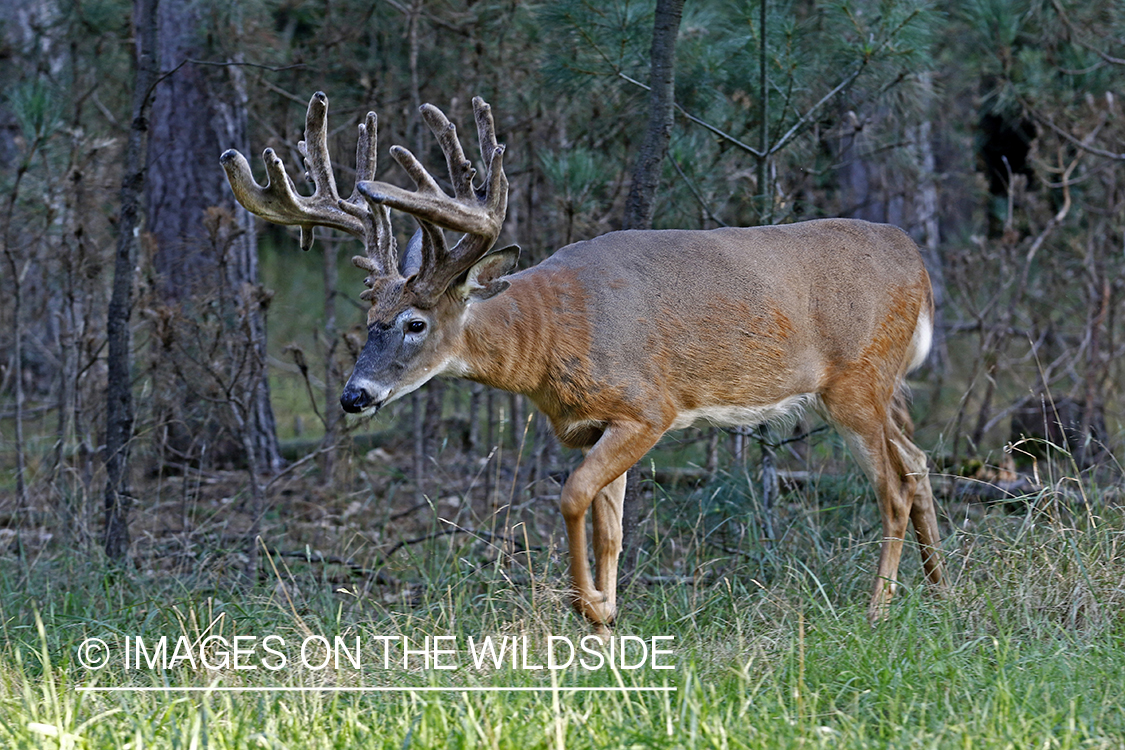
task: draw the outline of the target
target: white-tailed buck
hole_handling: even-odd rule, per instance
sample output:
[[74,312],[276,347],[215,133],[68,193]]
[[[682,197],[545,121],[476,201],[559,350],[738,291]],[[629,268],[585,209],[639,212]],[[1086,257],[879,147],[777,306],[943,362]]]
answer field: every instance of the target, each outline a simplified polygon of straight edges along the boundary
[[[603,629],[614,620],[625,474],[668,431],[704,421],[726,426],[757,424],[802,407],[813,407],[841,432],[875,486],[882,523],[881,550],[869,615],[878,619],[893,594],[908,521],[913,521],[928,580],[942,583],[939,535],[924,454],[914,445],[903,399],[904,375],[923,361],[931,342],[933,305],[929,278],[914,243],[898,228],[852,220],[819,220],[780,226],[689,231],[622,231],[566,246],[533,268],[512,274],[519,248],[491,251],[506,215],[507,183],[489,106],[478,97],[473,103],[485,171],[482,187],[473,183],[476,171],[463,152],[454,127],[438,109],[426,104],[420,111],[445,153],[453,194],[450,198],[410,152],[396,145],[390,152],[418,186],[414,192],[375,181],[376,117],[372,112],[359,127],[355,189],[347,200],[339,197],[326,143],[327,97],[319,92],[310,101],[301,152],[315,190],[311,197],[299,196],[276,153],[264,151],[268,182],[258,186],[244,157],[229,150],[220,159],[241,205],[272,222],[301,226],[301,247],[311,247],[313,225],[333,227],[363,239],[367,253],[352,262],[367,271],[368,339],[340,400],[345,412],[370,414],[441,374],[457,376],[528,396],[549,419],[562,443],[587,452],[562,489],[560,504],[568,535],[574,606]],[[422,227],[400,258],[391,230],[388,207],[409,213]],[[585,514],[593,506],[594,577],[587,558]],[[443,228],[464,234],[452,248],[446,244]]]

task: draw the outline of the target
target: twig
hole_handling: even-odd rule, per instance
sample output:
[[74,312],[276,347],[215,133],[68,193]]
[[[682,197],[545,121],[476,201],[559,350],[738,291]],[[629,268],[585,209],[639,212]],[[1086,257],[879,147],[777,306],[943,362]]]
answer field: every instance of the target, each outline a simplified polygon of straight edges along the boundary
[[397,585],[400,581],[384,576],[380,571],[365,567],[349,559],[320,553],[310,550],[302,550],[286,551],[275,548],[269,548],[268,551],[271,556],[301,559],[311,563],[338,565],[348,568],[353,575],[369,578],[379,585]]
[[668,583],[684,585],[695,585],[697,582],[696,576],[686,575],[639,575],[633,578],[633,582],[649,585],[667,584]]
[[[426,19],[435,25],[459,34],[464,34],[467,29],[451,24],[431,13],[423,11],[420,15],[424,16]],[[413,11],[396,0],[383,0],[390,6],[404,15],[409,17]]]
[[328,452],[332,448],[325,446],[321,447],[289,465],[274,475],[264,486],[264,490],[268,491],[271,486],[279,480],[293,472],[298,468],[316,459],[324,453]]
[[[744,143],[733,136],[690,113],[677,103],[673,102],[675,109],[692,122],[701,126],[724,139],[736,147],[760,158],[765,155],[761,151]],[[651,91],[651,87],[629,76],[621,71],[617,71],[618,77],[647,91]]]
[[1078,33],[1071,21],[1058,0],[1052,0],[1052,4],[1066,27],[1073,36],[1077,44],[1098,56],[1103,62],[1119,66],[1125,65],[1125,59],[1114,57],[1080,38]]
[[1055,133],[1083,151],[1099,156],[1117,161],[1125,161],[1125,153],[1117,153],[1091,146],[1088,142],[1092,135],[1081,140],[1069,132],[1059,127],[1048,117],[1025,103],[1029,112],[1039,121],[1044,124]]
[[732,548],[722,544],[713,544],[721,550],[729,554],[745,558],[757,562],[758,560],[754,554],[738,549]]
[[857,79],[867,65],[867,57],[863,62],[848,76],[810,108],[769,150],[767,155],[771,155],[779,151],[800,132],[801,127],[808,122],[816,111]]
[[[58,404],[45,404],[34,407],[26,407],[21,410],[24,417],[31,415],[43,414],[54,410],[58,408]],[[19,412],[16,410],[0,411],[0,419],[14,419]]]
[[721,227],[729,226],[719,218],[718,218],[707,204],[692,182],[687,176],[676,159],[670,155],[670,160],[678,173],[709,218]]
[[300,97],[284,89],[269,81],[263,77],[259,77],[258,79],[262,86],[302,106],[307,106],[307,102]]
[[[786,146],[788,142],[798,135],[803,127],[821,107],[832,99],[855,81],[866,67],[869,60],[865,58],[855,70],[805,112],[781,138],[766,150],[755,148],[741,141],[728,133],[693,115],[676,102],[672,103],[677,111],[690,121],[721,137],[732,145],[760,159],[776,153]],[[617,76],[623,80],[647,91],[652,90],[649,86],[629,76],[623,72],[617,70]]]
[[316,399],[310,379],[309,369],[302,350],[296,344],[292,344],[285,349],[291,353],[303,379],[311,408],[326,430],[326,433],[330,431],[328,421],[318,407]]
[[[1069,177],[1080,160],[1080,154],[1064,169],[1062,178],[1064,201],[1058,212],[1050,219],[1044,228],[1031,244],[1025,256],[1025,263],[1022,271],[1018,297],[1013,299],[1017,301],[1021,298],[1026,287],[1031,264],[1035,256],[1049,235],[1067,216],[1072,204],[1071,193],[1069,187]],[[1060,161],[1063,161],[1060,147]]]
[[391,515],[387,520],[388,523],[398,520],[430,506],[430,502],[420,502],[407,509]]
[[776,442],[767,441],[763,439],[759,438],[761,443],[773,449],[776,449],[788,444],[805,440],[815,434],[826,431],[829,427],[826,425],[821,425],[813,429],[792,437]]
[[462,533],[488,540],[498,540],[520,546],[517,551],[523,552],[543,549],[538,546],[524,547],[518,539],[501,534],[482,530],[456,526],[452,526],[447,528],[409,539],[399,541],[383,556],[376,566],[380,568],[386,564],[391,556],[404,547],[422,543],[437,538]]

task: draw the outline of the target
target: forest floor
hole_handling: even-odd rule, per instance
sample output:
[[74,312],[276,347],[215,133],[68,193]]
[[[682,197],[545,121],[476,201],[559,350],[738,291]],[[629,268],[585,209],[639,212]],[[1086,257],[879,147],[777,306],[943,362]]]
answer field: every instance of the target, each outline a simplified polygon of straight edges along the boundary
[[[646,532],[636,576],[623,586],[612,654],[588,638],[590,630],[567,605],[567,559],[554,479],[545,479],[531,494],[509,494],[510,475],[490,501],[480,492],[481,459],[452,453],[430,470],[431,495],[415,495],[406,451],[390,443],[343,459],[349,480],[331,489],[296,471],[271,486],[257,579],[245,578],[248,501],[244,472],[197,472],[145,479],[134,527],[133,566],[117,571],[48,519],[6,549],[0,575],[0,745],[13,748],[678,747],[1125,747],[1125,519],[1119,493],[1062,477],[1038,492],[1009,503],[946,501],[941,514],[949,587],[943,596],[922,583],[916,548],[907,544],[900,591],[887,620],[872,629],[864,617],[878,546],[878,521],[868,483],[832,459],[785,492],[774,511],[777,540],[760,538],[760,505],[744,476],[645,486]],[[505,655],[496,662],[481,648],[486,638]]]

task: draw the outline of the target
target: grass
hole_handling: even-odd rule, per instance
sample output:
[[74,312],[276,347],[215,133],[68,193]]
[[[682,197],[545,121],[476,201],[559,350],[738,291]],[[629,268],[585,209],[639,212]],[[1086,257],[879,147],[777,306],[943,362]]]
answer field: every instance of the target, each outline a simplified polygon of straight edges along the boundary
[[[767,550],[746,542],[735,555],[718,551],[733,544],[713,520],[736,506],[738,493],[729,483],[685,493],[658,493],[658,534],[646,572],[655,574],[625,590],[618,635],[674,636],[673,669],[476,669],[462,651],[456,671],[426,669],[417,661],[384,669],[375,636],[450,637],[459,647],[487,635],[525,637],[532,646],[529,663],[544,663],[543,647],[551,634],[577,641],[589,632],[565,604],[565,560],[552,542],[524,556],[460,535],[405,549],[382,570],[400,585],[381,586],[296,560],[272,559],[267,577],[251,585],[201,571],[193,575],[101,570],[74,554],[59,550],[30,562],[8,558],[0,569],[0,746],[7,748],[219,748],[486,747],[490,748],[903,747],[1125,748],[1125,539],[1121,511],[1097,496],[1091,512],[1060,495],[1043,496],[1021,514],[964,505],[947,509],[950,593],[940,598],[919,583],[915,552],[908,549],[903,590],[886,621],[873,629],[864,621],[865,593],[877,551],[870,534],[855,531],[873,520],[869,502],[865,511],[822,502],[818,493],[787,498],[779,543]],[[123,637],[199,639],[204,635],[280,637],[291,660],[281,669],[139,668],[126,669],[120,657]],[[298,644],[311,635],[362,641],[362,665],[316,670],[299,665]],[[173,693],[162,688],[187,685],[206,687],[449,687],[447,692],[349,693],[327,691]],[[115,649],[109,667],[90,671],[78,662],[79,645],[95,636]],[[565,692],[557,687],[675,687],[675,692]],[[160,688],[154,692],[81,693],[89,686]],[[538,687],[544,692],[468,692],[481,687]],[[860,483],[825,493],[831,498],[868,492]],[[256,665],[267,654],[256,644]]]

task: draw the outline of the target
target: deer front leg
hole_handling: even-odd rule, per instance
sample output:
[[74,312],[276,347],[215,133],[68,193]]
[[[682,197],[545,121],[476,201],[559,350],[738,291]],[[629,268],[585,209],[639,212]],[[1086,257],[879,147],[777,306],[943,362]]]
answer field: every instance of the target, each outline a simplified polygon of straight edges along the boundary
[[603,606],[611,623],[616,613],[616,590],[619,556],[622,550],[623,526],[622,527],[624,497],[627,473],[621,475],[597,494],[593,502],[593,547],[595,562],[595,580],[596,588],[604,598]]
[[[560,505],[566,525],[572,584],[573,603],[576,610],[603,631],[613,620],[616,608],[616,580],[617,558],[621,545],[621,510],[624,494],[625,472],[656,443],[663,431],[646,425],[629,423],[611,425],[573,473],[563,488]],[[591,575],[587,554],[585,513],[599,495],[594,521],[594,535],[598,582],[596,587]]]

